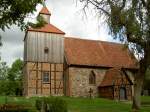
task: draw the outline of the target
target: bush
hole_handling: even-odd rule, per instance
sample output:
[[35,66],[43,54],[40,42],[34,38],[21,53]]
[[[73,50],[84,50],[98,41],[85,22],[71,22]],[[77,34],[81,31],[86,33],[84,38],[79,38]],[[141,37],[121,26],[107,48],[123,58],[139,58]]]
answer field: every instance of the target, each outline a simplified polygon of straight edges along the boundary
[[[42,105],[44,105],[45,101],[45,98],[39,98],[38,100],[37,98],[35,105],[38,111],[39,109],[39,112],[42,108]],[[43,103],[44,104],[42,104],[42,103]]]
[[0,112],[29,112],[30,109],[28,109],[30,108],[22,105],[12,104],[2,104],[4,105],[0,105]]
[[51,97],[49,98],[45,98],[37,99],[36,102],[36,106],[37,110],[42,111],[40,110],[44,110],[44,112],[68,112],[67,109],[67,105],[65,101],[63,99],[55,97]]

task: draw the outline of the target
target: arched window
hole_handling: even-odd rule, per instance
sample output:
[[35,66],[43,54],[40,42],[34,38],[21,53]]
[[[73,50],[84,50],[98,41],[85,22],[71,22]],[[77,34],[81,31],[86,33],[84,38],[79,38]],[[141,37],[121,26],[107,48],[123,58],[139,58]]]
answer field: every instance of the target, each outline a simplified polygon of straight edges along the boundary
[[89,76],[89,84],[96,84],[96,77],[94,72],[92,71]]

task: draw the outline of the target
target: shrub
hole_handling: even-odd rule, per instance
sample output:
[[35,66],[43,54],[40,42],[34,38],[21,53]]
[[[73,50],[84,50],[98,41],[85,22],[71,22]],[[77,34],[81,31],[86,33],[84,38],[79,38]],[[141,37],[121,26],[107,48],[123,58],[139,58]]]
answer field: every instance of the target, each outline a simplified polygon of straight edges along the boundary
[[35,105],[38,111],[39,109],[39,112],[42,108],[42,102],[45,100],[41,98],[39,99],[37,99]]
[[37,110],[42,111],[40,110],[44,110],[44,112],[69,112],[67,110],[67,106],[66,102],[62,99],[57,97],[51,97],[49,98],[43,98],[36,100],[36,106]]
[[22,105],[12,104],[2,104],[4,105],[0,105],[0,112],[29,112],[30,108]]

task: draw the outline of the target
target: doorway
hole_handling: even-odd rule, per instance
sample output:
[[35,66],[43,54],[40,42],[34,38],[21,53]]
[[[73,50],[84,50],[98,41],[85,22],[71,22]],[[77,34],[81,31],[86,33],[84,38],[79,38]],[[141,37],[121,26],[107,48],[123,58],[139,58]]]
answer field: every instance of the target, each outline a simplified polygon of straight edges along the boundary
[[126,100],[127,96],[126,98],[126,88],[125,87],[121,87],[120,90],[120,100]]

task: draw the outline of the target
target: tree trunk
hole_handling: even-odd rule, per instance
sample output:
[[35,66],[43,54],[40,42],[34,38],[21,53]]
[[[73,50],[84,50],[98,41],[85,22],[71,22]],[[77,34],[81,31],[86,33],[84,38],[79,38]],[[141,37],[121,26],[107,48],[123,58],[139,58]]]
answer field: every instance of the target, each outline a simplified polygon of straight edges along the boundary
[[135,79],[134,91],[133,102],[132,109],[135,110],[135,111],[140,109],[141,105],[141,94],[143,83],[144,80],[142,74],[140,79],[140,77],[137,79]]
[[133,102],[132,107],[133,111],[138,111],[140,109],[141,105],[141,95],[143,84],[145,77],[146,70],[145,61],[144,60],[146,59],[140,61],[140,67],[138,73],[136,74],[135,75],[134,90]]

